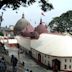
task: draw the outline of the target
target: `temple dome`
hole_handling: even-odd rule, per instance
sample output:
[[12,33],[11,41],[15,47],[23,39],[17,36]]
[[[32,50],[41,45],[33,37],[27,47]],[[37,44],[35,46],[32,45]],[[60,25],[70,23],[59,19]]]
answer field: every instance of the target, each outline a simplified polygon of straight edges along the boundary
[[44,33],[48,33],[48,31],[46,25],[43,24],[42,19],[40,20],[40,24],[35,28],[35,32],[36,30],[39,34]]
[[32,39],[38,39],[39,38],[39,34],[35,31],[34,32],[34,28],[32,26],[28,26],[22,30],[21,35],[24,37],[28,37]]
[[21,35],[25,37],[30,37],[30,33],[34,31],[34,29],[31,25],[27,25],[21,32]]
[[14,28],[15,35],[16,34],[20,34],[21,31],[29,25],[31,25],[24,17],[24,15],[21,16],[23,17],[19,20],[17,22]]

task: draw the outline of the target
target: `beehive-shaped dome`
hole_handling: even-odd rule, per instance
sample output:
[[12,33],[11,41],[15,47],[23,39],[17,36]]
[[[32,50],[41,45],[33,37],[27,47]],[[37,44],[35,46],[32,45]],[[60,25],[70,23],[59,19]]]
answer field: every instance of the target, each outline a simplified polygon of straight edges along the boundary
[[34,28],[30,25],[28,25],[28,26],[24,28],[21,32],[21,35],[25,37],[30,37],[30,33],[34,31]]
[[40,23],[35,29],[35,32],[36,30],[39,34],[44,33],[48,33],[48,31],[45,25],[43,23],[41,18]]
[[15,34],[20,34],[21,31],[29,25],[31,24],[24,18],[24,14],[23,14],[21,19],[17,21],[16,26],[15,24],[14,30]]

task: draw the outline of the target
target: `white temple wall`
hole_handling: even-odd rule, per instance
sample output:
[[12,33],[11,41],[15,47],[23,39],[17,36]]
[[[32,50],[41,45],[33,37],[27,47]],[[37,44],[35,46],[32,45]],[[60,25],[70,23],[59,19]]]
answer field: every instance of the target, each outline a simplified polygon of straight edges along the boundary
[[[70,71],[71,70],[72,72],[72,58],[61,58],[61,70],[69,70]],[[66,64],[66,68],[65,66]]]
[[17,36],[16,38],[19,44],[23,47],[29,50],[30,50],[30,38],[25,38],[21,36]]
[[32,58],[33,56],[36,60],[37,59],[36,52],[35,50],[31,48],[32,54]]
[[[52,56],[44,54],[39,52],[34,49],[32,49],[32,55],[37,61],[38,59],[38,53],[42,54],[41,55],[41,63],[43,63],[43,64],[48,66],[48,62],[49,63],[51,67],[52,65],[52,61],[53,59],[57,59],[61,62],[60,69],[62,70],[66,70],[70,71],[71,70],[72,72],[72,58],[59,57]],[[66,69],[65,67],[66,64]]]

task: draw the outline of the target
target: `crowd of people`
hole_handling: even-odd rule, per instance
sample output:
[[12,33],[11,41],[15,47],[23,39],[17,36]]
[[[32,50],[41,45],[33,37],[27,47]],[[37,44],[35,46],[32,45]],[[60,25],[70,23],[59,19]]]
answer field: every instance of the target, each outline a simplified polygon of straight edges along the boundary
[[29,71],[29,69],[27,69],[23,72],[32,72],[32,70]]
[[[6,61],[4,57],[1,57],[0,62],[0,72],[17,72],[17,66],[18,60],[13,54],[11,57],[11,64],[12,68],[11,71],[8,71],[7,69],[7,65]],[[25,65],[24,61],[22,64],[23,68],[23,72],[32,72],[32,70],[27,69],[24,67]]]
[[[20,72],[18,71],[18,67],[17,67],[18,65],[17,64],[18,64],[18,59],[14,55],[11,55],[11,60],[10,59],[11,69],[9,70],[7,62],[4,56],[0,57],[0,72]],[[4,44],[0,42],[0,51],[4,53],[4,52],[6,52],[5,47],[4,47]],[[22,66],[23,66],[23,72],[32,72],[32,70],[30,70],[28,68],[27,69],[25,68],[25,63],[23,61]],[[18,48],[19,48],[19,45],[18,45]],[[2,47],[2,50],[1,50],[1,47]],[[2,51],[4,49],[4,52]]]
[[12,72],[17,72],[17,68],[16,68],[18,60],[17,59],[13,54],[11,57],[11,58],[12,70]]
[[[4,57],[3,56],[0,60],[0,72],[8,72],[7,69],[7,65],[6,61]],[[13,54],[11,58],[12,71],[10,72],[16,72],[16,68],[18,60],[17,59]]]
[[4,57],[3,56],[0,60],[0,72],[6,72],[7,67],[6,64]]

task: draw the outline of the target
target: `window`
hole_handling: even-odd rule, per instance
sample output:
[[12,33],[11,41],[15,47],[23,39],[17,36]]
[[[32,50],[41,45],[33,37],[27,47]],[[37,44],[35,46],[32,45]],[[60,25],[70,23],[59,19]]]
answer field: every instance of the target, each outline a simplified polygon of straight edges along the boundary
[[50,63],[49,60],[48,63]]
[[46,53],[45,56],[46,58]]
[[65,59],[65,62],[67,62],[67,59]]
[[69,65],[69,69],[71,69],[71,65]]
[[47,57],[50,58],[50,56]]
[[67,65],[64,65],[64,69],[68,68],[67,67]]
[[46,59],[45,62],[46,64]]
[[71,58],[70,61],[71,63]]
[[50,62],[48,60],[48,69],[51,69]]
[[42,63],[43,61],[43,55],[42,57]]
[[50,62],[48,60],[48,66],[50,66]]

